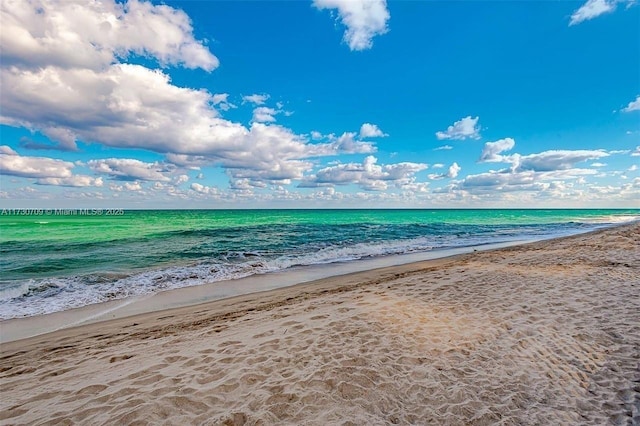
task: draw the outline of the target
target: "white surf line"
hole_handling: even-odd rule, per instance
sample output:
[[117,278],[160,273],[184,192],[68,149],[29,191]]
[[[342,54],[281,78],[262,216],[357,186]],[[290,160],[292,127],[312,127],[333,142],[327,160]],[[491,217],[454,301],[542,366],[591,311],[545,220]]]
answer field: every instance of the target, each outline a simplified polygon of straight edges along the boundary
[[147,313],[189,306],[302,284],[321,279],[334,277],[381,268],[437,259],[480,251],[492,250],[587,233],[610,227],[624,225],[620,223],[610,224],[588,229],[548,235],[527,239],[460,247],[439,249],[423,252],[390,255],[349,261],[293,267],[288,269],[240,278],[218,281],[200,285],[178,288],[121,299],[88,305],[73,309],[29,317],[0,320],[0,343],[18,340],[82,325]]

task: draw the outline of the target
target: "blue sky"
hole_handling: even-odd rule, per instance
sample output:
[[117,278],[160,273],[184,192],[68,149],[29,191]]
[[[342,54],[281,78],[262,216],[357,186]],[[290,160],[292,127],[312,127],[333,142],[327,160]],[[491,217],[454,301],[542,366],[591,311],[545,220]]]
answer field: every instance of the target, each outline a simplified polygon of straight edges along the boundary
[[1,81],[0,199],[6,207],[242,208],[305,207],[640,207],[640,6],[630,0],[603,0],[544,2],[326,0],[266,2],[112,2],[5,1],[1,3],[0,61]]

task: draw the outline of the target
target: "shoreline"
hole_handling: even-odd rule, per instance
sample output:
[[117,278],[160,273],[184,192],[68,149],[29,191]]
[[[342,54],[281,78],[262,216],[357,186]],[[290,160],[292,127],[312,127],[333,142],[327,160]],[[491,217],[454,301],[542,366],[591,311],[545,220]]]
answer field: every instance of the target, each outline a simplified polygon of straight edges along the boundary
[[481,251],[487,251],[533,243],[534,241],[489,244],[484,248],[473,246],[422,253],[388,256],[380,258],[320,265],[305,266],[295,270],[282,271],[236,279],[168,290],[152,294],[104,302],[53,313],[0,321],[0,345],[36,338],[50,334],[118,320],[127,321],[134,318],[154,317],[158,314],[181,309],[189,310],[196,307],[215,304],[224,309],[227,302],[231,307],[237,302],[260,303],[261,297],[278,296],[281,290],[284,295],[288,289],[299,287],[319,287],[330,286],[343,280],[371,279],[372,275],[393,273],[396,268],[407,269],[440,265],[454,261],[460,257]]
[[628,224],[628,222],[620,224],[607,224],[592,230],[580,231],[566,235],[553,235],[532,239],[507,241],[474,245],[435,249],[431,251],[380,256],[349,261],[299,266],[283,270],[240,278],[212,282],[199,285],[175,288],[158,292],[101,302],[61,311],[18,318],[0,319],[0,344],[5,344],[67,329],[107,321],[173,309],[227,300],[247,295],[268,293],[279,289],[320,282],[327,279],[384,269],[455,257],[475,252],[496,250],[526,244],[572,237]]
[[307,265],[264,274],[257,274],[242,278],[219,281],[193,286],[182,287],[148,294],[103,302],[46,314],[0,320],[0,345],[70,328],[144,314],[232,299],[237,297],[267,293],[280,289],[315,283],[328,279],[419,263],[451,258],[479,251],[497,250],[524,244],[566,237],[561,236],[541,239],[512,241],[441,249],[425,252],[391,255],[344,262],[338,262],[323,264]]
[[371,277],[379,273],[384,275],[399,272],[404,274],[425,268],[435,267],[459,260],[478,252],[495,251],[527,245],[574,238],[626,226],[633,226],[636,222],[609,225],[596,229],[567,235],[538,239],[485,244],[477,246],[467,246],[423,252],[317,265],[309,265],[293,269],[194,286],[178,288],[150,294],[92,304],[73,309],[29,317],[0,320],[0,345],[6,346],[10,343],[33,339],[50,334],[119,320],[142,319],[146,316],[153,318],[158,314],[183,309],[188,310],[203,305],[224,310],[228,301],[229,307],[239,303],[259,303],[261,297],[275,297],[297,287],[331,286],[343,280],[360,280],[370,281]]
[[[51,225],[53,232],[40,252],[39,232],[47,232],[41,226],[9,227],[3,241],[7,242],[6,276],[3,285],[0,321],[42,315],[125,298],[145,298],[154,293],[173,289],[226,281],[248,276],[269,274],[295,269],[302,265],[308,268],[328,263],[338,265],[343,261],[355,263],[352,259],[386,258],[412,252],[451,246],[466,247],[485,244],[489,241],[536,240],[578,233],[640,217],[629,210],[623,214],[600,209],[571,213],[564,209],[559,214],[535,209],[530,213],[511,213],[502,210],[478,217],[476,212],[443,217],[433,209],[414,214],[401,210],[378,214],[315,215],[296,210],[289,214],[275,213],[254,217],[235,214],[231,216],[200,215],[194,224],[179,215],[146,237],[139,236],[128,242],[121,230],[112,235],[113,243],[99,232],[95,239],[73,235],[73,228],[81,223],[70,223],[60,227]],[[254,239],[249,235],[245,244],[239,227],[247,220],[255,220],[255,226],[263,226],[266,219],[283,227],[288,243],[282,243],[278,230],[271,242],[267,228],[260,231],[261,238]],[[141,224],[145,216],[131,214],[124,230]],[[359,224],[354,231],[341,230],[341,222]],[[220,227],[230,232],[232,244],[226,245],[226,233],[213,232]],[[98,231],[106,224],[87,224],[88,228]],[[128,255],[130,248],[141,244],[142,248]],[[304,232],[310,232],[309,243],[304,240]],[[317,243],[322,250],[309,250]],[[69,247],[63,241],[78,241]],[[220,242],[216,240],[218,234],[225,236]],[[300,240],[302,247],[295,245],[296,238]],[[224,225],[215,224],[224,219]]]
[[334,277],[270,291],[80,326],[0,345],[0,374],[4,397],[0,402],[0,420],[12,423],[149,424],[429,424],[628,424],[640,421],[640,393],[637,363],[640,358],[640,253],[640,224],[635,223],[562,238]]

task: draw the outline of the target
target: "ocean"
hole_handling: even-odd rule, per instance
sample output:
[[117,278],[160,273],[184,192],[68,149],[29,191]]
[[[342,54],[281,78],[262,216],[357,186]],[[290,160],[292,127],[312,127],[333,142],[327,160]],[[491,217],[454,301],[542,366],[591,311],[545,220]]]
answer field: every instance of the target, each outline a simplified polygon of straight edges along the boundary
[[0,319],[18,318],[66,310],[96,303],[180,288],[315,265],[354,261],[410,253],[431,253],[436,250],[542,239],[579,233],[619,223],[640,220],[640,210],[376,210],[30,210],[4,210],[0,216]]

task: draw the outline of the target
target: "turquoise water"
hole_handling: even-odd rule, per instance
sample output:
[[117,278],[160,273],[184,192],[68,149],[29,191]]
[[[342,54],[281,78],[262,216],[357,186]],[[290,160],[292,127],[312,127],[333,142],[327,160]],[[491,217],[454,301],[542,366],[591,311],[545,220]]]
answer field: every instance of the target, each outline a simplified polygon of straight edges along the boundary
[[0,318],[4,319],[48,313],[105,301],[177,288],[312,265],[352,261],[372,257],[567,235],[640,218],[640,210],[243,210],[81,211],[36,211],[3,211],[0,220]]

